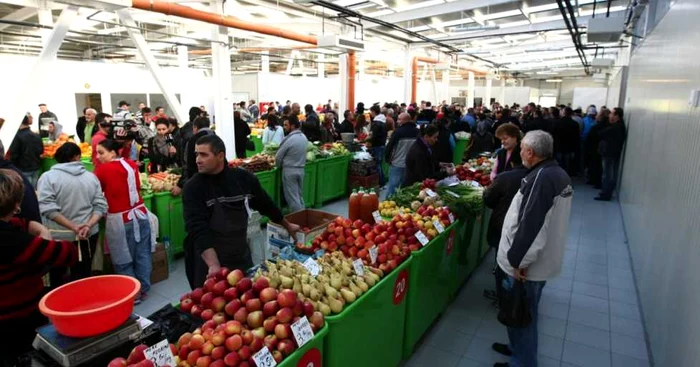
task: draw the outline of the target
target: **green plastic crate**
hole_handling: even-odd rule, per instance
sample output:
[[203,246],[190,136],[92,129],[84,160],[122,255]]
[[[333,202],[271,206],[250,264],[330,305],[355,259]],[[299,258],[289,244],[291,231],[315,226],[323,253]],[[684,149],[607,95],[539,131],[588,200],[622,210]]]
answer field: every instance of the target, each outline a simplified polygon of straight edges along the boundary
[[255,173],[262,187],[276,204],[279,206],[280,200],[280,183],[279,185],[280,177],[278,168],[273,168],[272,170],[259,172]]
[[462,164],[463,160],[463,157],[469,142],[469,140],[456,140],[455,142],[455,146],[453,152],[453,162],[455,165]]
[[312,339],[299,349],[283,360],[278,366],[283,367],[321,367],[323,363],[323,359],[327,353],[324,349],[324,341],[329,331],[329,327],[327,323],[321,330],[317,331],[313,339]]
[[87,171],[92,172],[94,171],[94,164],[92,163],[92,159],[88,158],[81,158],[81,162],[82,162]]
[[339,156],[331,158],[323,159],[317,161],[317,173],[316,199],[315,203],[319,206],[330,200],[346,196],[347,194],[347,172],[351,156]]
[[173,254],[179,254],[184,252],[183,244],[187,234],[184,219],[184,209],[182,200],[182,196],[172,196],[170,204],[170,210],[171,214],[170,219],[170,243],[173,249]]
[[[397,366],[402,358],[402,349],[406,312],[406,300],[407,284],[412,256],[408,259],[371,288],[356,301],[337,315],[325,317],[329,328],[329,333],[325,341],[324,365],[328,367],[357,366],[370,367]],[[395,297],[400,290],[399,296]]]
[[153,212],[153,194],[148,194],[146,195],[142,195],[142,198],[147,209],[151,212]]
[[487,238],[488,228],[490,221],[492,210],[488,208],[484,207],[484,213],[482,216],[482,223],[480,239],[480,251],[479,256],[480,260],[484,260],[483,259],[490,249]]
[[481,231],[483,227],[483,214],[481,214],[474,219],[473,226],[469,240],[469,245],[467,249],[467,253],[468,265],[469,273],[472,273],[481,262],[480,253]]
[[449,279],[449,294],[451,298],[455,296],[460,288],[468,278],[471,273],[471,270],[469,264],[468,251],[472,232],[474,228],[475,219],[472,217],[467,217],[469,218],[460,219],[458,226],[456,229],[455,254],[456,258],[456,270],[454,276]]
[[52,166],[58,163],[57,162],[54,158],[42,158],[41,160],[40,167],[41,173],[49,171]]
[[420,250],[412,253],[412,260],[409,273],[409,291],[407,295],[407,307],[403,346],[403,356],[406,360],[413,352],[415,346],[434,321],[446,308],[448,301],[448,279],[450,275],[450,265],[453,260],[454,251],[448,256],[446,247],[449,234],[457,227],[453,223],[441,234],[435,238]]
[[305,207],[309,208],[314,207],[315,203],[316,196],[317,178],[317,170],[318,166],[315,160],[314,162],[308,162],[305,166],[305,171],[303,187],[303,198]]
[[171,216],[170,205],[172,198],[172,194],[169,192],[158,192],[154,193],[153,200],[153,213],[158,217],[159,223],[159,227],[158,238],[162,241],[163,238],[167,236],[170,237],[171,231]]

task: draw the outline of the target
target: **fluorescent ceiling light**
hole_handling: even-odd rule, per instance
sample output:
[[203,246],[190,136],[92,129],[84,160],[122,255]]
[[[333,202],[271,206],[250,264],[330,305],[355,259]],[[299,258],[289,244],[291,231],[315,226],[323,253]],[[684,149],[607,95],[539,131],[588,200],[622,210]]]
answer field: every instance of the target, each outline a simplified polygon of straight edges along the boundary
[[427,7],[435,5],[443,4],[445,0],[431,0],[427,1],[420,1],[414,4],[408,5],[403,7],[397,8],[396,9],[397,12],[401,12],[411,10]]
[[412,27],[414,28],[409,28],[406,30],[413,32],[418,32],[425,31],[431,29],[431,27],[426,25],[421,25],[423,26]]
[[473,32],[478,31],[493,30],[501,28],[497,25],[484,25],[486,26],[478,25],[470,25],[468,26],[459,26],[451,29],[451,33],[452,35],[459,34],[465,32]]
[[445,22],[440,22],[432,23],[432,26],[436,28],[448,27],[453,26],[464,24],[475,23],[473,22],[475,21],[470,18],[461,18],[463,19],[459,19]]
[[520,10],[516,9],[517,10],[512,10],[501,12],[488,14],[480,16],[480,19],[485,20],[490,20],[509,17],[518,15],[522,15],[521,14]]
[[370,17],[378,17],[392,14],[395,12],[391,9],[384,9],[372,13],[368,13],[367,16]]
[[562,79],[546,79],[545,82],[550,83],[561,83],[562,81]]

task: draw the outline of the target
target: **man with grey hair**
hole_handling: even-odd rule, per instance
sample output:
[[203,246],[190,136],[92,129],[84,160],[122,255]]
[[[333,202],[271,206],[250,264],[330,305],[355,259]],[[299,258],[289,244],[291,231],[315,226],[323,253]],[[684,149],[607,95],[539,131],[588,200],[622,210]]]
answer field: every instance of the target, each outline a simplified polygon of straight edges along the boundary
[[[523,164],[528,171],[508,210],[504,222],[497,256],[502,294],[507,294],[519,281],[524,288],[532,321],[525,327],[508,327],[509,345],[494,343],[492,349],[511,358],[509,363],[498,363],[494,366],[537,366],[538,312],[538,305],[543,287],[547,281],[560,274],[566,242],[569,216],[573,193],[569,176],[552,157],[553,153],[553,138],[549,133],[539,130],[527,132],[521,143],[521,156]],[[501,310],[507,312],[508,305],[501,304]]]
[[76,126],[76,133],[80,141],[81,142],[85,142],[91,145],[92,136],[97,132],[98,128],[96,121],[96,117],[97,113],[95,109],[91,108],[85,108],[83,118],[80,118]]

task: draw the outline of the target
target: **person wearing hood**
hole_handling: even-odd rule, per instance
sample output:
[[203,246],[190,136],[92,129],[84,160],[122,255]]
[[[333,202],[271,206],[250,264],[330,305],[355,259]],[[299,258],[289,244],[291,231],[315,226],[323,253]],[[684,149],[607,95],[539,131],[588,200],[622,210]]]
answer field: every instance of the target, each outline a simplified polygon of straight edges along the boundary
[[41,223],[42,221],[36,192],[30,181],[23,175],[21,171],[8,160],[6,160],[2,157],[0,157],[0,169],[7,169],[12,170],[20,174],[23,179],[24,191],[23,199],[20,206],[20,213],[16,216],[29,222],[30,221]]
[[40,177],[38,184],[39,204],[42,220],[54,239],[72,242],[80,249],[80,261],[70,268],[70,279],[64,279],[67,268],[57,268],[50,271],[51,287],[56,287],[68,282],[91,276],[92,257],[95,252],[98,239],[98,223],[100,219],[107,211],[107,202],[103,194],[99,181],[96,176],[86,170],[80,159],[81,151],[77,145],[71,142],[67,142],[57,149],[54,157],[58,163]]
[[54,142],[59,140],[60,137],[63,133],[62,129],[63,129],[62,125],[55,121],[53,121],[49,123],[48,131],[49,133],[49,137],[48,135],[49,140]]
[[370,135],[369,143],[371,144],[372,154],[376,161],[380,178],[380,184],[382,187],[385,183],[385,180],[383,170],[381,169],[381,165],[384,158],[384,154],[387,137],[386,116],[381,113],[380,105],[375,104],[370,109],[370,114],[372,118],[370,129]]

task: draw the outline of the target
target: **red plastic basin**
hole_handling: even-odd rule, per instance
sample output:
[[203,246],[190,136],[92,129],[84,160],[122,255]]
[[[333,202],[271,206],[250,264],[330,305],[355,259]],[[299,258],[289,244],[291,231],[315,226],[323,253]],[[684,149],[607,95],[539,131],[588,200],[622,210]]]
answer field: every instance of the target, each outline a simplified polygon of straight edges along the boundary
[[129,276],[117,275],[106,275],[83,279],[66,284],[45,295],[40,301],[39,306],[41,313],[48,317],[51,322],[59,333],[66,336],[80,338],[98,335],[112,330],[123,324],[133,312],[134,299],[141,289],[139,281]]

